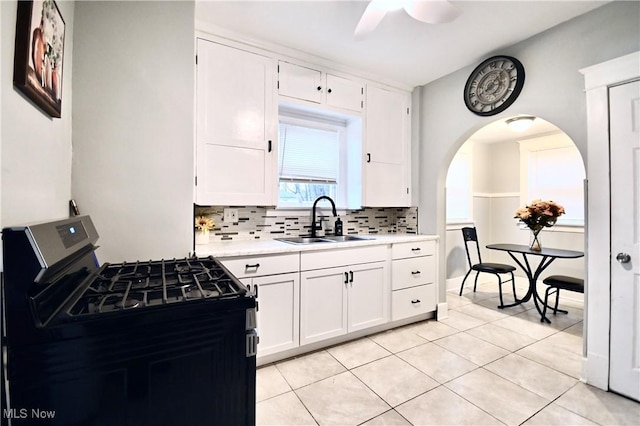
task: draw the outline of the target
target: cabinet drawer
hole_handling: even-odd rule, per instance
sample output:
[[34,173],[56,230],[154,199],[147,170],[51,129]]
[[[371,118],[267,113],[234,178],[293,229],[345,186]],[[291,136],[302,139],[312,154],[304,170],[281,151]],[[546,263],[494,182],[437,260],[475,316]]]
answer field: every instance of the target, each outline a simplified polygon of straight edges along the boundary
[[392,293],[392,320],[394,321],[434,311],[436,310],[436,291],[435,284],[431,284],[394,291]]
[[420,241],[392,244],[392,259],[398,259],[430,255],[435,255],[436,241],[431,240],[429,241]]
[[299,271],[299,253],[265,256],[256,256],[228,258],[218,258],[223,264],[232,274],[238,278],[272,275]]
[[388,245],[376,245],[373,246],[326,250],[300,253],[300,269],[303,271],[343,266],[357,264],[388,260]]
[[435,282],[435,256],[422,256],[420,257],[401,259],[392,261],[392,289],[395,290],[426,284],[431,284]]

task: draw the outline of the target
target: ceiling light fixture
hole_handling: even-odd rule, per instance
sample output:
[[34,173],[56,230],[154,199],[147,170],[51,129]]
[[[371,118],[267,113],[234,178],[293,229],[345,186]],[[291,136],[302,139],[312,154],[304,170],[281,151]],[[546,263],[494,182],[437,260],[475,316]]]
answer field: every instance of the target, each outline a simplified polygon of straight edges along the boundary
[[521,116],[512,118],[506,120],[506,124],[513,130],[519,132],[523,132],[531,127],[536,117],[532,116]]

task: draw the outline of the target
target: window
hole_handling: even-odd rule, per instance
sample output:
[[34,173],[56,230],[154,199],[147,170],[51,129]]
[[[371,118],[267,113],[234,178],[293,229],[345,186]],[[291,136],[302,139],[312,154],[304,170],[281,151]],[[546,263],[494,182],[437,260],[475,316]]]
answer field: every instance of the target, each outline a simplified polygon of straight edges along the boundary
[[446,216],[448,222],[465,222],[471,220],[471,153],[460,150],[454,157],[449,167],[446,182]]
[[566,213],[558,219],[557,225],[574,226],[584,226],[584,188],[585,170],[580,153],[569,137],[563,134],[559,134],[519,142],[521,146],[522,194],[526,194],[526,200],[520,200],[524,205],[535,199],[552,200],[562,205],[565,209]]
[[313,201],[320,196],[327,195],[336,201],[340,205],[344,205],[345,191],[345,161],[341,161],[345,156],[344,152],[346,123],[325,119],[321,117],[295,117],[281,114],[279,122],[279,156],[278,167],[279,189],[278,208],[306,208],[312,205]]

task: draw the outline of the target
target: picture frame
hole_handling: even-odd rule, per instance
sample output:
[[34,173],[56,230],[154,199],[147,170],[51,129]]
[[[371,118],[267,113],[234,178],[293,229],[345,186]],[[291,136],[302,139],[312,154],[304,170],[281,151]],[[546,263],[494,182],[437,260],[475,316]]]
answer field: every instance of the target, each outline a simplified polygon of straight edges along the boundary
[[64,50],[65,22],[55,1],[51,0],[18,1],[15,45],[13,82],[15,87],[47,114],[54,118],[61,118],[63,73],[64,67]]

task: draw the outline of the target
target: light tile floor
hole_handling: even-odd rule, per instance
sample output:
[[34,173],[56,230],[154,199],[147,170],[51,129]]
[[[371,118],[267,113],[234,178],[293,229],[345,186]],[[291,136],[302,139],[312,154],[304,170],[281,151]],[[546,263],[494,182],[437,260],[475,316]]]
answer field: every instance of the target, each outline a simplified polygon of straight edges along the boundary
[[456,292],[448,292],[449,318],[440,321],[430,320],[406,326],[259,368],[257,382],[257,425],[616,425],[640,425],[640,404],[579,382],[582,348],[582,305],[561,298],[561,306],[569,309],[569,315],[551,316],[552,324],[542,324],[532,302],[503,310],[496,309],[498,302],[496,284],[479,284],[476,293],[468,291],[460,298]]

